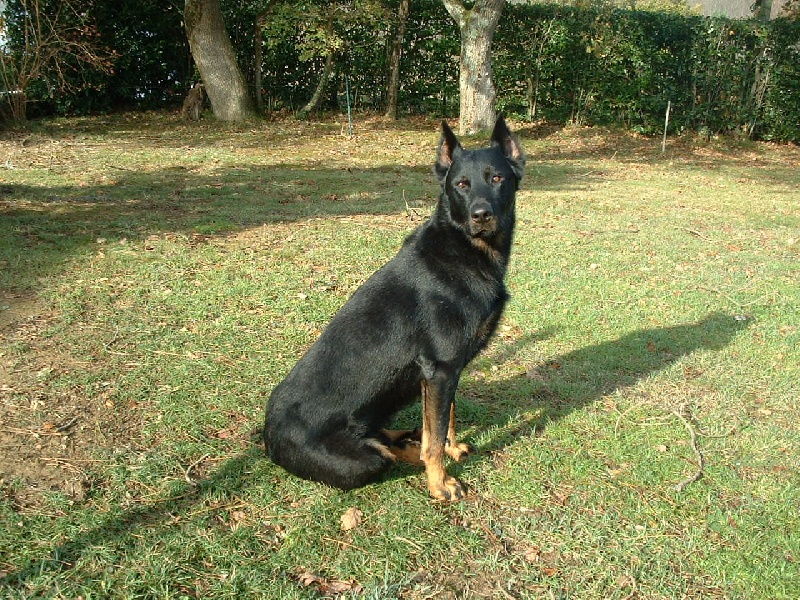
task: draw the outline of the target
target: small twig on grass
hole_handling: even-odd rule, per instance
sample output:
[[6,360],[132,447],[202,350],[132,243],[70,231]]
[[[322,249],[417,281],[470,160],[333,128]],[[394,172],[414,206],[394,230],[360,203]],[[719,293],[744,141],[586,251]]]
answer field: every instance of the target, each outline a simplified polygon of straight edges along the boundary
[[186,481],[189,485],[194,486],[198,484],[195,481],[191,479],[190,474],[192,470],[199,464],[209,457],[209,454],[204,454],[204,455],[187,467],[185,470],[181,467],[184,472],[184,476]]
[[411,546],[419,551],[423,551],[425,549],[421,545],[407,538],[399,536],[395,536],[395,539]]
[[53,424],[47,423],[44,424],[37,429],[28,429],[12,427],[5,427],[1,430],[10,433],[31,435],[36,437],[45,436],[56,436],[67,435],[64,432],[71,428],[79,421],[79,417],[74,417],[64,424],[57,426]]
[[75,425],[79,421],[79,417],[73,417],[71,420],[64,424],[54,428],[54,432],[61,433],[69,429]]
[[639,406],[638,404],[634,404],[625,410],[620,412],[618,411],[619,414],[614,427],[614,433],[615,437],[619,435],[619,431],[620,425],[622,421],[628,414]]
[[360,547],[350,543],[342,540],[338,540],[330,537],[322,537],[321,540],[333,543],[341,547],[356,550],[367,554],[367,551]]
[[22,434],[32,435],[37,436],[41,434],[39,431],[35,431],[30,429],[25,429],[13,427],[2,427],[2,431],[7,433]]
[[704,458],[697,442],[697,435],[695,430],[689,419],[685,415],[688,411],[686,403],[682,403],[678,409],[671,412],[682,422],[689,433],[691,446],[695,453],[697,461],[697,469],[695,473],[680,482],[674,486],[675,490],[679,492],[683,491],[686,487],[702,478],[704,473]]
[[108,163],[103,163],[103,165],[109,168],[131,172],[139,172],[137,171],[139,170],[126,167],[119,165],[115,165]]
[[405,190],[402,191],[403,198],[406,208],[407,215],[408,215],[414,220],[418,218],[423,218],[419,210],[410,206],[405,196]]
[[684,227],[681,229],[683,229],[689,233],[706,241],[712,242],[713,240],[700,232],[689,228]]
[[62,468],[66,468],[80,475],[83,479],[87,479],[87,476],[84,470],[74,464],[72,460],[63,459],[55,457],[43,457],[41,460],[49,464],[54,464]]
[[505,598],[509,600],[516,600],[516,597],[510,594],[505,590],[503,589],[502,584],[498,581],[496,588],[502,595]]
[[637,584],[635,578],[629,575],[627,575],[622,578],[625,583],[630,583],[631,587],[631,591],[628,595],[623,598],[623,600],[630,600],[637,596]]
[[[777,293],[776,291],[770,291],[755,299],[748,302],[740,302],[728,294],[716,288],[705,286],[698,286],[698,289],[718,294],[719,295],[726,299],[740,309],[748,307],[755,304],[760,303],[764,300],[772,296],[774,297]],[[750,283],[736,291],[736,293],[740,293],[749,287]],[[746,320],[747,316],[739,316],[736,320]]]

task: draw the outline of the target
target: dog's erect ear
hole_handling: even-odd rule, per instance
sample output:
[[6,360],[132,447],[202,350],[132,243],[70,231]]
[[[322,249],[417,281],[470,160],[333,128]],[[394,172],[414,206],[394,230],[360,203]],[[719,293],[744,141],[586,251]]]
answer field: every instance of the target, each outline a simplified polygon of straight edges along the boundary
[[452,130],[446,122],[442,120],[442,133],[439,144],[437,158],[435,166],[435,172],[440,181],[444,179],[453,161],[454,154],[458,151],[462,150],[461,146]]
[[521,146],[517,138],[510,131],[505,121],[504,117],[501,113],[497,119],[491,138],[492,144],[499,146],[510,163],[518,179],[522,178],[525,161],[525,156]]

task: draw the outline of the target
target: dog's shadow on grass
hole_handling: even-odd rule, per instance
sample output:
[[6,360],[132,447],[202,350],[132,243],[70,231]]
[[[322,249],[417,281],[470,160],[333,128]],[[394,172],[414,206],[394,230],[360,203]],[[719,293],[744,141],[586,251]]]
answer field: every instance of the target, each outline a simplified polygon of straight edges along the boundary
[[[548,425],[618,390],[630,387],[695,352],[720,350],[728,345],[737,333],[749,326],[749,319],[715,312],[698,321],[656,328],[640,329],[606,342],[586,346],[563,355],[545,358],[520,368],[518,374],[503,380],[480,374],[513,359],[524,349],[554,335],[555,331],[546,329],[526,334],[509,343],[495,342],[467,368],[456,399],[457,407],[458,430],[467,432],[458,440],[470,443],[476,449],[476,456],[470,460],[479,460],[527,437],[541,434]],[[414,427],[419,421],[419,406],[411,406],[400,413],[396,424],[398,428]],[[399,465],[386,474],[387,479],[404,478],[417,471],[414,467]],[[465,466],[455,465],[449,470],[457,476]]]
[[[458,414],[473,413],[479,418],[470,423],[466,417],[463,422],[477,427],[466,440],[475,445],[479,455],[499,450],[523,437],[540,433],[549,424],[621,389],[630,387],[695,352],[720,350],[729,344],[737,333],[749,325],[748,318],[715,312],[698,321],[656,328],[637,330],[613,340],[584,347],[560,356],[545,359],[529,366],[517,375],[500,381],[474,378],[462,385]],[[517,343],[501,348],[486,358],[492,360],[512,358],[521,346]],[[530,336],[522,339],[522,345],[535,342],[537,336]]]

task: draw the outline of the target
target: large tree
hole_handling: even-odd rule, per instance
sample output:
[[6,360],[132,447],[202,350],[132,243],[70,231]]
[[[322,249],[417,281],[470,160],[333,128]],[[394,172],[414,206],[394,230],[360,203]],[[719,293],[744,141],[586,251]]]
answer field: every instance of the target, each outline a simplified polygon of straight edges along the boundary
[[444,6],[459,27],[461,40],[459,92],[460,96],[460,116],[459,131],[462,135],[490,129],[494,126],[496,116],[495,109],[495,91],[492,74],[491,45],[505,0],[477,0],[470,9],[460,0],[443,0]]
[[184,22],[191,52],[201,76],[215,116],[223,121],[235,121],[245,119],[253,115],[252,104],[243,75],[238,65],[234,51],[225,27],[220,7],[219,0],[185,0]]

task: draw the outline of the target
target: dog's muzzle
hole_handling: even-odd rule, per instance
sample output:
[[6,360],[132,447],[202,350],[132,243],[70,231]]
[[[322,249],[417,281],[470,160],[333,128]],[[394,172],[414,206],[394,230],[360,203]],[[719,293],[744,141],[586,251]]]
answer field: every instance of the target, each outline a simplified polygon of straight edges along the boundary
[[471,206],[469,227],[470,225],[470,232],[473,237],[485,237],[494,233],[496,228],[496,221],[494,213],[490,204],[485,201],[478,201]]

